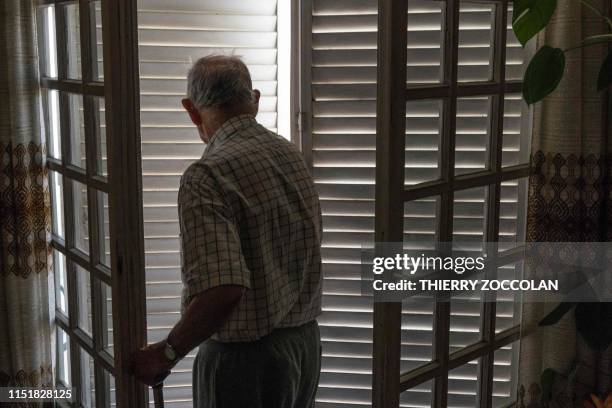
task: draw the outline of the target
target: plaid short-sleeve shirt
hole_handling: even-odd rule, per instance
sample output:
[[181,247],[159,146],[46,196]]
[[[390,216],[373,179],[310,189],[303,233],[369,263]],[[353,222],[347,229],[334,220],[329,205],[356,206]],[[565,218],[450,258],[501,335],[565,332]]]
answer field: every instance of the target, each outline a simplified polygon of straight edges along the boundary
[[245,294],[229,319],[213,338],[223,342],[254,341],[268,334],[275,328],[299,326],[314,319],[321,312],[321,213],[319,201],[312,178],[299,151],[293,144],[263,127],[250,115],[240,115],[227,120],[211,139],[201,159],[190,166],[182,176],[178,199],[182,259],[183,309],[195,295],[210,288],[229,284],[247,287]]

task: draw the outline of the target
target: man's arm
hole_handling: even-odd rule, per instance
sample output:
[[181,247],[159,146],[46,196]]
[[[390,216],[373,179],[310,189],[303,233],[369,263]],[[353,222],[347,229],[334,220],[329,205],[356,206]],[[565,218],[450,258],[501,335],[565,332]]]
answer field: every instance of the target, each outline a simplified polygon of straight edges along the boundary
[[179,357],[183,357],[217,331],[227,320],[240,301],[245,291],[244,287],[236,285],[223,285],[209,289],[193,298],[187,307],[178,323],[174,326],[169,335],[167,341],[175,350]]
[[[211,288],[199,294],[195,295],[185,310],[181,319],[172,329],[167,339],[150,345],[136,352],[133,357],[133,370],[136,377],[145,384],[153,386],[161,382],[169,375],[172,368],[179,360],[217,331],[226,322],[244,294],[245,288],[237,285],[223,285]],[[169,360],[165,353],[166,341],[172,346],[177,354],[177,359],[173,361]]]
[[[250,272],[243,257],[237,229],[234,223],[231,208],[225,201],[223,195],[213,186],[201,182],[193,183],[191,174],[200,168],[190,167],[183,177],[179,191],[179,222],[181,234],[182,268],[182,279],[184,286],[184,296],[189,302],[183,312],[181,320],[174,326],[167,341],[161,341],[136,352],[134,356],[134,372],[137,378],[146,384],[151,385],[159,383],[169,374],[171,369],[178,360],[217,331],[227,320],[242,298],[245,288],[250,288]],[[213,180],[199,174],[198,179]]]

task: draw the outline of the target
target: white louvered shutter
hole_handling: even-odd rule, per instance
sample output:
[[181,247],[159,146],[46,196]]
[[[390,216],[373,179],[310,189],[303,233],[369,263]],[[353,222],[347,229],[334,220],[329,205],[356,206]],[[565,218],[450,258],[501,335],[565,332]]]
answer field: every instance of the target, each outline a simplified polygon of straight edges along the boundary
[[[176,202],[180,176],[189,164],[200,157],[204,147],[194,127],[181,107],[180,100],[186,94],[186,70],[200,57],[211,54],[231,54],[241,56],[251,73],[255,87],[262,92],[258,121],[275,132],[277,125],[277,34],[276,0],[241,1],[237,0],[183,0],[170,2],[163,0],[139,0],[138,6],[142,139],[143,194],[146,262],[148,341],[157,341],[165,337],[179,317],[181,285],[178,235],[179,231]],[[180,362],[165,383],[164,396],[167,407],[191,407],[192,368],[195,350]]]
[[[376,0],[312,0],[312,84],[301,84],[312,92],[312,136],[314,177],[321,196],[324,228],[324,313],[319,320],[324,344],[322,369],[317,406],[329,408],[371,406],[372,300],[360,295],[360,247],[374,242],[374,187],[375,173],[377,4]],[[409,0],[407,81],[408,85],[435,84],[441,81],[443,2]],[[406,160],[406,185],[438,179],[441,100],[424,100],[407,103]],[[459,81],[484,81],[490,76],[493,9],[487,4],[462,2],[460,21]],[[466,98],[458,101],[456,173],[462,174],[484,169],[488,136],[490,98]],[[432,360],[433,304],[406,302],[403,309],[402,328],[402,373]],[[481,243],[484,237],[485,188],[456,192],[454,206],[454,240]],[[437,197],[405,204],[405,241],[419,249],[435,241]],[[478,341],[480,326],[479,301],[458,298],[452,302],[451,352]],[[506,97],[503,165],[517,164],[525,158],[525,132],[521,137],[522,105],[518,94]],[[502,187],[500,234],[506,242],[515,241],[524,223],[521,208],[525,203],[517,182],[507,182]],[[449,372],[449,407],[477,407],[477,366],[474,362]],[[494,407],[510,401],[513,385],[511,364],[515,349],[507,347],[495,353]],[[431,403],[431,381],[401,394],[401,407],[429,407]],[[506,79],[521,79],[522,51],[509,28]],[[514,324],[516,316],[512,301],[499,299],[497,326],[507,328]]]

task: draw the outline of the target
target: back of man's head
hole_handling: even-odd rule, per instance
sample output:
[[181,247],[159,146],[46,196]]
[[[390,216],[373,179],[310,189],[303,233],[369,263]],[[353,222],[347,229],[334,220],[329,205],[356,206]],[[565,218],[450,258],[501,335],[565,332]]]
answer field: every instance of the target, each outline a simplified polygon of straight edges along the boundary
[[253,102],[252,81],[247,67],[238,57],[217,55],[212,55],[201,58],[193,65],[188,74],[187,96],[198,109],[218,109],[223,110]]

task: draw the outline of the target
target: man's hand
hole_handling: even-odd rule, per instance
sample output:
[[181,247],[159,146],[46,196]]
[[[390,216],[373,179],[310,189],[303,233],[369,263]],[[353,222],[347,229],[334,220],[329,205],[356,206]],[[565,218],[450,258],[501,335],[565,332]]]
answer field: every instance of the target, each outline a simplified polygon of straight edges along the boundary
[[137,379],[147,385],[152,386],[162,383],[165,378],[170,374],[170,371],[174,364],[168,360],[164,354],[165,341],[161,341],[150,345],[135,352],[132,356],[132,369]]
[[[208,290],[194,297],[189,304],[181,319],[172,330],[168,337],[170,343],[179,357],[185,356],[189,352],[211,336],[227,319],[242,297],[245,289],[241,286],[235,285],[223,285]],[[168,360],[164,353],[166,342],[162,341],[149,345],[134,353],[132,357],[132,370],[138,380],[149,386],[160,384],[170,373],[171,368],[177,363]]]

